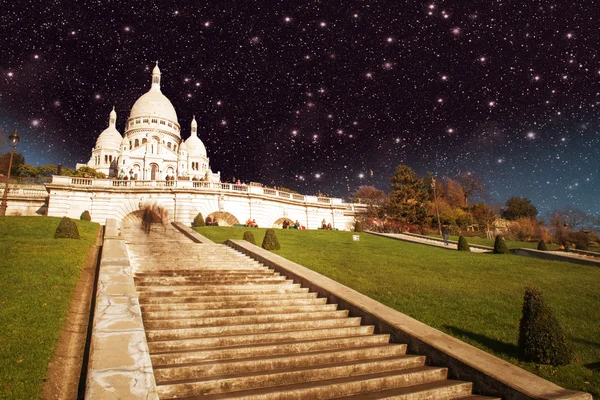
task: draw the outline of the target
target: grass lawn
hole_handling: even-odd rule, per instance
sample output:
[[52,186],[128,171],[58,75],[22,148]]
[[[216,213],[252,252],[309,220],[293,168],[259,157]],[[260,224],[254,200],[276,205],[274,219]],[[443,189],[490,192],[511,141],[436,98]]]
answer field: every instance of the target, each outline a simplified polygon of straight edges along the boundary
[[[352,232],[276,230],[282,248],[275,253],[308,267],[420,321],[520,366],[566,388],[591,392],[595,397],[600,398],[600,268],[508,255],[481,254],[452,251],[362,234],[359,242],[352,242]],[[518,330],[524,291],[527,284],[538,287],[558,318],[575,348],[577,360],[568,366],[556,367],[520,362],[517,357]],[[246,228],[204,227],[196,230],[217,243],[228,239],[241,239]],[[252,229],[258,245],[262,243],[265,229]]]
[[43,381],[46,377],[48,362],[52,359],[56,343],[66,317],[71,296],[90,247],[94,242],[98,229],[98,224],[76,220],[81,240],[54,239],[53,236],[61,218],[41,217],[0,217],[0,399],[35,399],[40,398]]

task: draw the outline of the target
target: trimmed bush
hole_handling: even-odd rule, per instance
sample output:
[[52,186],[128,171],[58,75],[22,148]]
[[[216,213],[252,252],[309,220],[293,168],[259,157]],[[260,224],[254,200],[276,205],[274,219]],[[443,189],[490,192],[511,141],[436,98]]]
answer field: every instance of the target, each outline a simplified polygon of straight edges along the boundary
[[194,227],[204,227],[205,225],[205,221],[203,217],[202,213],[198,213],[198,214],[194,219],[192,225]]
[[80,239],[80,237],[77,226],[74,221],[67,217],[63,217],[60,222],[55,232],[54,238],[56,239],[61,238]]
[[82,214],[81,213],[80,220],[87,221],[91,221],[91,216],[89,212],[89,211],[85,210]]
[[470,252],[470,247],[467,241],[464,236],[460,235],[458,241],[458,251],[465,251]]
[[527,287],[525,292],[523,305],[522,316],[519,327],[519,336],[518,345],[520,357],[525,361],[530,361],[557,366],[569,364],[574,357],[574,352],[563,331],[558,321],[554,316],[551,310],[542,298],[542,294],[538,289],[531,287]]
[[540,240],[538,244],[538,245],[537,249],[541,251],[548,251],[548,249],[546,243],[545,244],[544,240]]
[[278,250],[281,248],[274,230],[272,229],[268,229],[265,234],[265,236],[261,247],[267,250]]
[[576,249],[581,250],[587,250],[588,248],[589,239],[587,234],[583,232],[572,232],[569,236],[569,240],[574,243]]
[[355,223],[355,227],[354,231],[357,232],[363,232],[362,225],[363,224],[359,221],[356,221]]
[[243,240],[250,242],[252,244],[256,245],[255,239],[253,233],[249,231],[245,231],[243,235]]
[[509,254],[509,250],[502,236],[498,235],[495,239],[493,251],[494,254]]

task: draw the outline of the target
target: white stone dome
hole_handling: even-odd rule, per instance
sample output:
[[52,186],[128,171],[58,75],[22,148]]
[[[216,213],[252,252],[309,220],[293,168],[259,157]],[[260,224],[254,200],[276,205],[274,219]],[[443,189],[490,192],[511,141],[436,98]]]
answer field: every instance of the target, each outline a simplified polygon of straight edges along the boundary
[[116,113],[113,106],[113,109],[110,114],[109,121],[109,125],[99,136],[96,142],[96,148],[102,148],[118,150],[120,147],[121,143],[124,139],[118,131],[115,126],[116,122]]
[[130,118],[141,117],[155,117],[167,119],[178,124],[177,114],[171,102],[160,90],[160,70],[157,63],[152,72],[152,82],[151,89],[137,100],[131,109]]
[[201,140],[197,136],[192,134],[185,142],[186,147],[188,152],[190,156],[198,156],[207,157],[207,152],[205,147]]

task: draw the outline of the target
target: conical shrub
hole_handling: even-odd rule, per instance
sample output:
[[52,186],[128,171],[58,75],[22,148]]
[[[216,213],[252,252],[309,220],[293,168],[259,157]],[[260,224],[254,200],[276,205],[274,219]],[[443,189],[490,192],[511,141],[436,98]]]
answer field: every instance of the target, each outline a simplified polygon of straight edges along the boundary
[[505,242],[502,237],[502,236],[498,235],[495,239],[493,251],[494,254],[509,254],[509,250]]
[[77,226],[74,221],[67,217],[63,217],[60,222],[55,232],[54,238],[56,239],[61,238],[80,239],[80,237]]
[[252,244],[256,245],[255,238],[252,232],[248,231],[245,231],[243,235],[243,240],[250,242]]
[[203,217],[202,213],[198,213],[198,214],[194,219],[192,225],[194,227],[204,227],[205,225],[205,221]]
[[547,251],[548,249],[546,243],[545,244],[544,240],[540,240],[538,244],[537,249],[541,251]]
[[470,247],[467,241],[464,236],[460,235],[458,241],[458,248],[457,246],[458,251],[465,251],[470,252]]
[[530,361],[557,366],[569,364],[574,357],[574,353],[571,345],[568,341],[558,321],[554,316],[551,310],[542,298],[542,294],[538,289],[531,287],[527,287],[525,292],[523,305],[522,316],[519,327],[519,336],[518,345],[520,357],[525,361]]
[[91,216],[89,212],[89,211],[85,210],[82,214],[81,213],[80,220],[87,221],[91,221]]
[[355,227],[354,231],[357,232],[363,232],[362,225],[361,221],[356,221],[355,223]]
[[274,230],[272,229],[268,229],[265,234],[264,240],[263,240],[262,244],[262,248],[266,249],[267,250],[278,250],[281,248]]

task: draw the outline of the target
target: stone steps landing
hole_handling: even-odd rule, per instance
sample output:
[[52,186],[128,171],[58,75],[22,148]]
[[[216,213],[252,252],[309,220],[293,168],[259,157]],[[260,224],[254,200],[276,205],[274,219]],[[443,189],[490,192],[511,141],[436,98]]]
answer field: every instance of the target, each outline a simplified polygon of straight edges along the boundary
[[[424,356],[406,355],[406,344],[389,344],[389,335],[373,335],[374,326],[362,326],[360,318],[349,317],[347,310],[339,310],[332,304],[256,262],[223,246],[213,245],[186,246],[184,252],[193,254],[187,259],[180,254],[175,262],[162,252],[155,242],[147,245],[151,253],[144,253],[144,246],[137,246],[133,249],[135,262],[144,264],[135,277],[158,393],[161,399],[314,399],[352,398],[369,399],[437,399],[468,398],[471,394],[471,383],[447,380],[447,368],[426,366]],[[169,253],[178,254],[177,244],[170,243]],[[159,270],[152,268],[152,264],[168,267]]]

